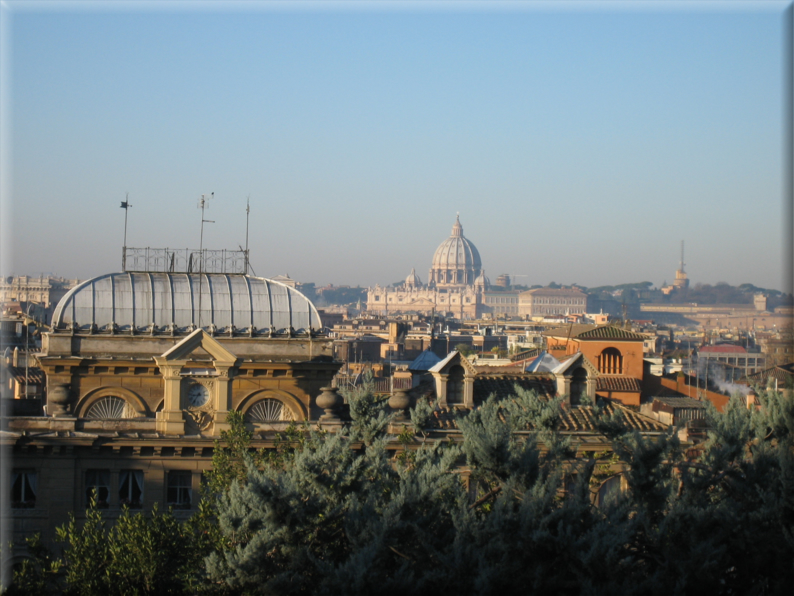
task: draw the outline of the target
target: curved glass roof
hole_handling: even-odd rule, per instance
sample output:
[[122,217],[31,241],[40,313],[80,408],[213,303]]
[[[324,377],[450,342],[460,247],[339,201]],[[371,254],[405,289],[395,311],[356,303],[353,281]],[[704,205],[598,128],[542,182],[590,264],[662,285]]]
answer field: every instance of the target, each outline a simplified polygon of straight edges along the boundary
[[235,274],[141,273],[124,272],[108,274],[86,281],[73,288],[61,299],[54,312],[52,326],[54,330],[68,329],[99,331],[123,331],[188,333],[199,327],[216,332],[237,332],[256,335],[288,332],[292,327],[297,333],[321,328],[322,324],[316,308],[303,294],[292,288],[268,279]]

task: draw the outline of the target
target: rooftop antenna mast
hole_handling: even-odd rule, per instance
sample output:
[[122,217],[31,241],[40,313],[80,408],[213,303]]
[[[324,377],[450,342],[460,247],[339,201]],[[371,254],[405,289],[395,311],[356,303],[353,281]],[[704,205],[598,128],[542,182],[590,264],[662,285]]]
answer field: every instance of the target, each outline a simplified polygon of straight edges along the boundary
[[122,271],[126,271],[126,248],[127,226],[127,222],[128,208],[132,206],[129,202],[129,192],[126,193],[125,201],[122,201],[120,206],[125,210],[124,237],[123,243],[122,262]]
[[204,260],[203,247],[203,233],[204,223],[216,223],[212,220],[205,220],[204,217],[205,208],[209,208],[209,203],[210,199],[214,198],[214,191],[210,195],[202,194],[198,202],[198,206],[201,210],[201,230],[200,239],[199,262],[199,328],[203,327],[201,323],[202,311],[202,277]]
[[249,271],[249,230],[250,208],[250,194],[247,198],[246,213],[246,231],[245,254],[245,274],[248,275]]
[[683,273],[684,269],[684,242],[682,239],[681,244],[681,252],[680,269]]

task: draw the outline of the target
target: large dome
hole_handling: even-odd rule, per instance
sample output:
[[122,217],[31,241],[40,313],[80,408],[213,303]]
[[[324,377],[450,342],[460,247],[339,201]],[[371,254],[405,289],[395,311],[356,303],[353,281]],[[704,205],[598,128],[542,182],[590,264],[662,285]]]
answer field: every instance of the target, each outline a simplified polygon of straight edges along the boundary
[[300,292],[276,281],[242,275],[217,274],[135,273],[114,273],[91,279],[73,288],[61,299],[54,312],[52,326],[54,331],[66,329],[78,331],[103,332],[128,331],[155,333],[188,333],[198,327],[225,333],[239,333],[253,336],[272,333],[288,333],[291,328],[298,332],[321,328],[320,318],[314,305]]
[[441,287],[472,285],[481,272],[482,265],[479,253],[474,244],[464,237],[462,225],[457,217],[450,236],[436,250],[433,258],[429,283]]

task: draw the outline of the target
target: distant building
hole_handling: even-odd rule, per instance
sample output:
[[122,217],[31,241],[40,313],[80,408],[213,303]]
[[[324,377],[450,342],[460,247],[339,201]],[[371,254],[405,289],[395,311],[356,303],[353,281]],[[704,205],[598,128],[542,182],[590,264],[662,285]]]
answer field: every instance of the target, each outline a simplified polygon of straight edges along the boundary
[[684,243],[682,240],[681,245],[681,258],[679,268],[675,273],[675,278],[672,285],[666,285],[660,289],[666,295],[667,295],[677,290],[685,289],[689,287],[689,281],[684,269]]
[[449,238],[440,244],[433,257],[427,285],[423,284],[413,268],[402,286],[395,287],[376,286],[367,290],[367,312],[381,316],[410,312],[426,314],[435,313],[460,319],[476,319],[484,312],[483,294],[491,285],[482,268],[480,255],[474,244],[464,236],[462,226],[457,218]]
[[519,316],[519,301],[520,291],[484,291],[483,296],[484,310],[498,315]]
[[520,293],[518,303],[518,314],[523,317],[540,317],[548,315],[561,315],[584,314],[587,310],[587,295],[577,288],[539,288]]
[[284,275],[278,275],[274,277],[270,278],[271,280],[282,284],[292,288],[296,289],[299,283],[291,278],[288,273]]
[[766,356],[762,354],[748,352],[744,347],[730,344],[720,344],[718,345],[710,345],[700,348],[697,353],[698,360],[710,363],[716,363],[725,364],[737,368],[737,373],[733,375],[738,379],[740,375],[748,375],[766,368]]
[[758,342],[765,357],[767,366],[785,364],[794,362],[794,338],[792,335],[792,330],[789,328],[766,337],[760,338]]
[[495,285],[501,287],[508,288],[511,284],[511,277],[507,274],[501,274],[496,278]]
[[73,287],[80,283],[78,279],[66,279],[58,277],[40,275],[39,277],[19,276],[0,278],[0,303],[14,302],[19,303],[31,303],[40,305],[44,308],[43,317],[43,323],[49,324],[53,310],[62,297]]

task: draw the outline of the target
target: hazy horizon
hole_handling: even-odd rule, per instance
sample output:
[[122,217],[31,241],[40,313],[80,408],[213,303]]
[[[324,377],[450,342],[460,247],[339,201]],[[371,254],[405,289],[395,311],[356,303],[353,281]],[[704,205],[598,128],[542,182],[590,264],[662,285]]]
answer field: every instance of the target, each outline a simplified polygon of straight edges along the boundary
[[258,276],[288,274],[297,281],[352,286],[386,285],[405,278],[413,267],[424,282],[436,247],[448,236],[458,211],[465,235],[477,246],[490,281],[507,272],[520,284],[577,283],[588,287],[650,281],[656,286],[674,279],[682,239],[686,242],[685,268],[692,283],[747,283],[788,292],[784,182],[785,117],[784,2],[652,4],[518,3],[445,5],[273,3],[122,6],[11,2],[4,8],[3,115],[3,275],[51,273],[81,280],[120,269],[124,211],[118,207],[129,191],[128,246],[197,248],[200,228],[199,195],[215,192],[204,233],[204,248],[232,250],[245,243],[246,198],[250,196],[250,260]]

